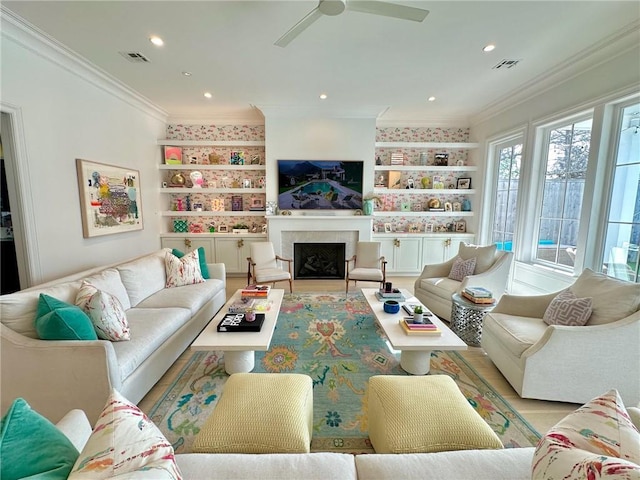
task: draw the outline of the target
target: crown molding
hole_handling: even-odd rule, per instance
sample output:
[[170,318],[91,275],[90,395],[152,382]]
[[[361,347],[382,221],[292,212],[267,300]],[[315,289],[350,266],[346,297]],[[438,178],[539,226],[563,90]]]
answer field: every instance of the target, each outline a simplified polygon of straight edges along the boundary
[[141,111],[165,123],[168,113],[137,92],[104,71],[77,53],[6,8],[0,4],[1,35],[5,41],[10,40],[41,57],[55,64],[82,79]]
[[530,100],[555,87],[572,79],[637,47],[640,42],[640,21],[634,21],[613,34],[583,50],[570,58],[532,79],[518,88],[507,93],[497,100],[485,106],[479,114],[470,116],[470,122],[472,126],[482,123],[518,105]]

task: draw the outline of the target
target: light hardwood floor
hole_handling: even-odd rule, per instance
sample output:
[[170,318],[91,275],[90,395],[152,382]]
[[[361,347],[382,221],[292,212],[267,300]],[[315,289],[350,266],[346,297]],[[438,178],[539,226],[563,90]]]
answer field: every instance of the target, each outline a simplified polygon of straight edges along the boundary
[[[460,352],[464,357],[496,390],[503,397],[541,434],[549,430],[552,426],[569,413],[575,410],[579,405],[573,404],[525,399],[520,398],[480,347],[469,347],[468,350]],[[139,406],[147,414],[160,396],[172,382],[193,353],[188,348],[145,397],[140,401]],[[295,280],[294,285],[294,291],[303,292],[344,292],[345,284],[344,280]],[[397,276],[386,279],[393,282],[395,288],[404,288],[412,292],[415,277],[405,277]],[[246,277],[229,277],[227,281],[227,296],[229,297],[239,288],[243,287],[246,283]],[[357,287],[350,283],[350,292],[358,288],[376,286],[372,283],[360,282]],[[284,282],[276,284],[276,288],[283,288],[288,292],[288,285]]]

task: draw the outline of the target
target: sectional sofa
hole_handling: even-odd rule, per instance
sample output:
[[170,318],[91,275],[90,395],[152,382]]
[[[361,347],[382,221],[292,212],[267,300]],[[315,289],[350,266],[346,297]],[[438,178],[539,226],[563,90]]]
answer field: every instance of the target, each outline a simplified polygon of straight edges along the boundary
[[[91,422],[95,422],[112,389],[116,389],[132,401],[138,403],[197,336],[226,301],[225,264],[208,264],[209,279],[202,283],[171,288],[166,288],[165,256],[171,249],[163,249],[129,261],[88,270],[12,294],[0,296],[0,330],[1,346],[0,407],[3,414],[17,397],[22,397],[36,410],[53,422],[59,421],[70,409],[83,409]],[[34,325],[40,293],[73,304],[84,280],[116,297],[124,308],[130,328],[130,340],[115,342],[104,340],[65,341],[40,339]]]

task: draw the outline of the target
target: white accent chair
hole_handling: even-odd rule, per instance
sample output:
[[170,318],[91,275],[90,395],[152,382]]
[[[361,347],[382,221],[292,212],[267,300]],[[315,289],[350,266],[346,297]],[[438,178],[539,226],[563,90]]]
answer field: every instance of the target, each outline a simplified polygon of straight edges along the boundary
[[584,403],[612,388],[617,389],[626,405],[637,405],[640,401],[640,285],[620,280],[585,269],[569,289],[580,298],[591,297],[593,311],[585,326],[549,325],[542,320],[549,305],[559,292],[535,296],[504,295],[495,308],[484,318],[481,344],[488,356],[521,397],[573,403]]
[[349,286],[349,282],[354,281],[357,285],[357,281],[378,282],[382,288],[386,279],[386,260],[381,254],[381,246],[380,242],[357,242],[355,255],[345,261],[346,294],[348,292]]
[[[513,256],[512,252],[497,250],[497,245],[479,246],[461,243],[458,252],[457,256],[443,263],[425,265],[421,274],[414,284],[414,294],[419,301],[439,317],[447,321],[451,320],[452,301],[451,297],[455,293],[460,293],[465,287],[483,287],[491,291],[497,301],[505,293]],[[476,265],[474,274],[467,276],[461,281],[448,278],[455,260],[458,255],[464,260],[476,257]]]
[[[258,283],[258,284],[269,283],[275,284],[275,282],[284,281],[289,281],[290,291],[293,292],[291,266],[292,259],[286,259],[275,254],[274,248],[272,242],[255,242],[250,245],[251,252],[251,256],[247,258],[248,262],[247,284]],[[287,269],[281,268],[277,262],[287,263]]]

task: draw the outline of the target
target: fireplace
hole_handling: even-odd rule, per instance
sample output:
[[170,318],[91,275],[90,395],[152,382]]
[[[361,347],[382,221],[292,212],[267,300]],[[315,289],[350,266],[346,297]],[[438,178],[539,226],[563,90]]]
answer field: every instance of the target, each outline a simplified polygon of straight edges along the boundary
[[345,279],[345,243],[294,243],[294,279]]

